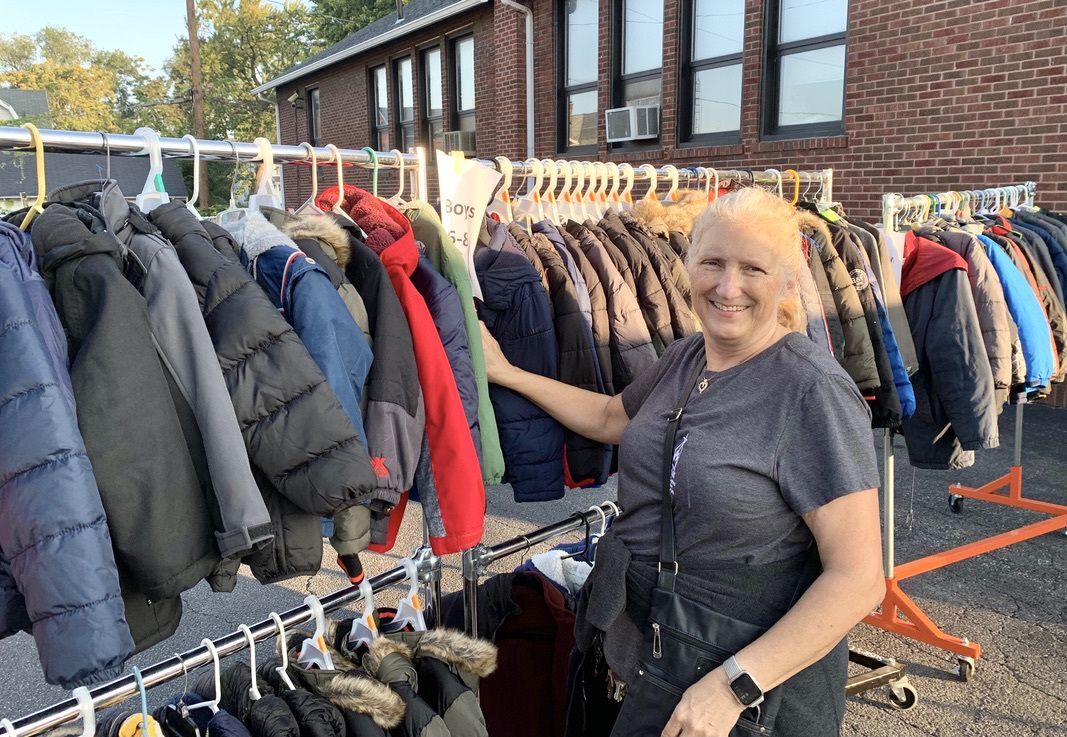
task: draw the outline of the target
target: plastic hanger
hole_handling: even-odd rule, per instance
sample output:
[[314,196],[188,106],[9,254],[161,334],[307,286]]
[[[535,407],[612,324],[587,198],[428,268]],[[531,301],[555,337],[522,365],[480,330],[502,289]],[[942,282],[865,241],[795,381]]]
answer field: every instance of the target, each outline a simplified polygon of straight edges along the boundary
[[405,558],[400,561],[401,566],[405,569],[406,576],[410,583],[407,595],[399,602],[394,620],[395,630],[399,631],[405,626],[410,624],[415,631],[423,631],[427,630],[421,599],[418,593],[419,583],[417,565],[410,559]]
[[268,617],[274,622],[277,629],[277,642],[279,646],[281,665],[274,668],[284,685],[290,690],[294,690],[296,687],[288,674],[288,647],[285,628],[280,616],[275,612],[271,612]]
[[147,213],[159,206],[167,203],[171,200],[165,189],[162,173],[163,169],[160,137],[156,131],[147,127],[142,127],[135,130],[135,135],[140,136],[145,139],[145,144],[140,153],[149,153],[150,169],[141,193],[136,196],[135,200],[138,207],[142,212]]
[[88,687],[83,686],[73,689],[72,695],[77,701],[82,723],[82,728],[81,737],[93,737],[96,727],[95,708]]
[[783,182],[783,175],[781,171],[776,169],[767,169],[766,172],[769,173],[775,177],[776,181],[775,185],[779,199],[784,199]]
[[233,151],[235,162],[234,170],[231,178],[229,204],[227,208],[219,213],[215,217],[215,222],[221,225],[236,222],[244,218],[247,214],[245,209],[237,207],[234,191],[235,190],[241,162],[236,147],[232,141],[227,141]]
[[200,708],[207,708],[215,715],[219,710],[218,706],[221,700],[221,672],[218,652],[213,642],[210,639],[206,638],[201,641],[201,645],[207,648],[212,656],[213,666],[214,699],[189,705],[188,706],[189,711]]
[[325,638],[326,628],[326,622],[324,610],[321,603],[315,595],[307,595],[304,600],[304,604],[312,611],[315,628],[311,636],[303,641],[298,657],[298,664],[306,668],[314,666],[326,670],[334,670],[334,664],[331,656],[327,649]]
[[514,169],[510,159],[504,156],[497,156],[494,160],[497,164],[499,170],[503,177],[502,182],[495,195],[495,199],[501,203],[504,215],[508,223],[514,220],[514,214],[511,201],[510,189],[512,185]]
[[632,190],[634,185],[635,175],[635,171],[632,165],[626,162],[619,164],[619,169],[621,174],[626,180],[626,184],[620,195],[620,209],[630,209],[633,205],[633,201]]
[[569,162],[574,178],[574,182],[572,192],[572,207],[576,208],[577,213],[582,220],[594,218],[594,216],[586,206],[584,195],[586,175],[583,163],[579,161],[573,160]]
[[188,671],[184,659],[175,652],[174,657],[178,659],[182,667],[183,681],[183,690],[176,703],[165,706],[160,713],[159,723],[163,734],[173,737],[200,737],[199,729],[193,720],[189,718],[188,706],[185,702],[185,698],[189,691]]
[[190,145],[190,149],[193,156],[193,190],[186,202],[186,207],[198,220],[202,219],[194,204],[198,200],[200,179],[200,153],[197,139],[192,134],[183,135],[183,140],[188,141]]
[[543,166],[538,159],[532,158],[524,161],[525,167],[533,173],[533,179],[528,186],[527,192],[520,196],[517,206],[516,220],[525,222],[525,226],[528,232],[532,232],[531,224],[535,221],[544,220],[544,214],[539,195],[544,176]]
[[12,722],[8,719],[4,718],[5,719],[0,719],[0,726],[4,731],[6,737],[16,737],[16,732]]
[[578,216],[571,194],[571,188],[573,181],[573,170],[570,163],[565,160],[560,160],[556,162],[557,170],[563,179],[560,193],[557,204],[561,217],[565,219],[576,220]]
[[349,645],[354,648],[363,645],[368,645],[379,636],[377,624],[374,619],[376,608],[374,602],[373,589],[368,581],[365,580],[359,584],[364,606],[363,613],[353,621],[351,630],[348,637]]
[[26,123],[21,126],[30,133],[31,143],[35,153],[35,160],[37,184],[37,195],[23,219],[20,225],[21,230],[26,231],[35,217],[43,212],[43,206],[47,189],[45,174],[45,159],[43,141],[38,128],[33,123]]
[[798,205],[800,194],[800,177],[798,172],[794,169],[785,169],[784,174],[789,175],[793,182],[794,186],[794,192],[790,204],[794,206]]
[[311,194],[308,199],[295,210],[295,213],[299,215],[306,211],[314,213],[323,214],[322,211],[315,202],[318,194],[318,177],[317,173],[318,163],[317,155],[313,146],[307,142],[303,142],[298,144],[307,151],[311,162]]
[[377,153],[372,147],[367,146],[362,148],[362,151],[367,153],[372,165],[372,186],[371,193],[374,197],[378,197],[378,183],[379,163]]
[[251,685],[248,692],[252,701],[257,701],[262,697],[258,687],[256,661],[256,643],[247,624],[241,624],[238,629],[245,635],[249,647],[250,661]]
[[547,181],[545,189],[541,196],[542,203],[547,202],[546,214],[551,222],[556,224],[560,224],[560,216],[556,201],[555,189],[558,179],[558,170],[556,162],[550,159],[545,159],[540,162],[545,172],[545,177]]
[[595,195],[595,190],[599,186],[597,172],[594,163],[590,162],[583,162],[582,165],[586,180],[586,186],[584,196],[587,212],[593,213],[597,218],[601,217],[599,205]]
[[343,208],[343,203],[345,196],[345,189],[343,171],[344,166],[340,152],[335,144],[328,144],[324,147],[330,151],[337,168],[337,177],[338,197],[330,211],[342,216],[351,222],[354,222],[350,216]]
[[663,167],[667,172],[668,177],[670,181],[670,188],[661,202],[668,203],[676,203],[679,198],[678,194],[679,184],[679,171],[674,165],[668,164]]
[[393,149],[389,152],[396,156],[398,161],[399,179],[399,188],[397,193],[385,201],[394,207],[399,208],[404,207],[406,204],[403,198],[405,187],[404,174],[405,176],[405,162],[402,153],[397,149]]
[[711,173],[713,180],[713,185],[711,180],[708,180],[707,194],[709,203],[718,198],[720,179],[718,170],[707,166],[706,171]]
[[650,200],[655,198],[658,185],[658,174],[655,167],[649,164],[644,164],[639,167],[639,170],[647,174],[649,179],[649,188],[642,199]]
[[611,185],[607,195],[607,208],[613,207],[618,208],[620,204],[619,189],[621,183],[620,170],[619,165],[613,162],[605,164],[611,177]]
[[274,186],[273,178],[274,172],[274,162],[273,151],[270,141],[264,137],[259,137],[253,140],[259,151],[257,158],[261,163],[257,170],[256,179],[256,192],[249,199],[249,209],[257,210],[263,207],[270,207],[278,209],[285,209],[281,199]]
[[133,672],[138,689],[140,698],[141,716],[140,728],[142,737],[149,737],[155,732],[152,728],[153,721],[149,715],[147,704],[147,695],[141,672],[139,668],[135,666]]
[[596,174],[598,185],[595,194],[599,211],[602,215],[607,212],[608,204],[607,192],[610,185],[610,173],[607,164],[600,162],[594,162],[594,170]]

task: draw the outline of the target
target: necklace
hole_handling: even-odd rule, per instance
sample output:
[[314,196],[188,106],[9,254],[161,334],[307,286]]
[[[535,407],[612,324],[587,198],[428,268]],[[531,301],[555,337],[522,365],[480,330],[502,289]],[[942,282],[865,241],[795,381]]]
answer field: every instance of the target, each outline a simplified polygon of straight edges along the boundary
[[709,378],[705,375],[700,382],[697,387],[698,389],[698,393],[702,394],[708,388],[709,384]]

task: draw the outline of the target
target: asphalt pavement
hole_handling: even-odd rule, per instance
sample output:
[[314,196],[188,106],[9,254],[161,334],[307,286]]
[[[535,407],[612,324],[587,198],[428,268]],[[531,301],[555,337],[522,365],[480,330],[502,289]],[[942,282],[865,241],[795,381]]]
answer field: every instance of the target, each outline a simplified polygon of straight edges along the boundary
[[[980,644],[983,651],[972,680],[965,684],[955,674],[955,655],[862,624],[851,633],[851,645],[904,663],[919,700],[914,708],[905,712],[891,708],[884,688],[850,698],[843,735],[869,737],[998,737],[1067,735],[1067,538],[1059,531],[905,581],[903,588],[944,631]],[[1001,449],[980,452],[974,467],[955,473],[911,469],[902,439],[896,441],[896,561],[902,562],[1042,519],[1040,515],[967,500],[958,514],[949,509],[947,485],[954,482],[976,487],[1006,472],[1011,464],[1015,413],[1009,408],[1001,418]],[[128,664],[143,667],[198,645],[202,638],[228,635],[242,622],[249,623],[300,604],[307,592],[324,595],[346,584],[328,546],[320,574],[264,587],[244,569],[233,594],[215,594],[204,583],[183,596],[185,612],[178,632],[169,640],[133,658]],[[1033,498],[1067,505],[1067,411],[1035,406],[1025,409],[1023,493]],[[0,641],[0,717],[17,718],[67,697],[63,691],[44,682],[32,638],[22,634]],[[490,545],[557,521],[615,495],[613,483],[602,489],[571,492],[560,502],[520,505],[513,502],[509,486],[490,488],[485,540]],[[411,506],[393,554],[365,556],[366,569],[372,574],[389,569],[422,542],[419,509]],[[458,555],[445,559],[442,588],[446,592],[462,588]],[[163,699],[182,686],[178,683],[153,689],[152,701]],[[494,570],[509,570],[521,561],[517,557],[495,563]],[[379,597],[385,603],[395,602],[403,592],[398,588]],[[259,655],[265,658],[271,645],[260,644]]]

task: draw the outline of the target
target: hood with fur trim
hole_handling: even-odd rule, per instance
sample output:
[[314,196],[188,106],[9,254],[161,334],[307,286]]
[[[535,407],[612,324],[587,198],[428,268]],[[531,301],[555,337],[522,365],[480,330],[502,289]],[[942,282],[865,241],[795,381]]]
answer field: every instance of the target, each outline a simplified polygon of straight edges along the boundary
[[313,239],[319,241],[327,255],[331,256],[341,269],[345,269],[350,260],[351,254],[351,248],[347,234],[333,218],[321,215],[310,214],[290,219],[281,226],[281,230],[293,240],[304,239]]
[[815,214],[806,210],[797,208],[796,214],[802,231],[809,236],[821,238],[823,243],[827,245],[832,244],[833,240],[828,226],[822,218]]
[[431,657],[442,661],[458,670],[468,671],[481,678],[486,678],[497,669],[497,647],[490,642],[471,637],[457,630],[445,628],[437,628],[423,633],[416,647],[416,657]]
[[660,223],[667,231],[678,231],[690,237],[696,219],[704,212],[708,204],[707,197],[703,191],[697,190],[678,190],[679,199],[676,203],[666,204],[656,200],[640,200],[634,204],[634,212],[645,221],[655,230]]

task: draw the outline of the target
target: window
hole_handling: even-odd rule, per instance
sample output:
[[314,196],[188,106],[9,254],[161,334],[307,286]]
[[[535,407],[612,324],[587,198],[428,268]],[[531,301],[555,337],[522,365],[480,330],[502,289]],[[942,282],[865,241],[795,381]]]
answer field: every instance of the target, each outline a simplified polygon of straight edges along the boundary
[[844,89],[848,0],[771,0],[772,12],[767,13],[767,74],[764,81],[763,100],[763,134],[769,136],[789,137],[843,134]]
[[388,89],[386,70],[386,66],[380,66],[371,70],[371,84],[373,117],[372,146],[378,151],[387,151],[391,149],[389,127]]
[[453,130],[468,131],[475,131],[475,77],[474,54],[474,40],[472,34],[453,41],[452,62],[454,73],[455,93],[452,97],[453,118],[452,122]]
[[586,147],[595,147],[597,140],[597,126],[598,32],[598,0],[571,0],[560,5],[563,16],[561,74],[565,83],[561,86],[559,109],[563,111],[560,123],[560,152]]
[[397,140],[401,151],[406,152],[412,150],[416,145],[415,135],[414,100],[412,58],[408,56],[396,61],[394,65],[394,79],[396,86],[395,98],[397,107]]
[[661,105],[663,34],[663,0],[617,0],[616,6],[622,20],[617,31],[617,41],[621,41],[621,58],[616,61],[618,71],[612,93],[616,106],[626,106]]
[[723,143],[740,140],[742,86],[742,64],[745,6],[744,0],[684,0],[683,32],[680,83],[680,135],[682,142]]
[[444,127],[443,92],[440,48],[432,48],[422,52],[421,66],[423,73],[423,92],[422,107],[424,119],[424,139],[431,148],[430,160],[435,160],[432,150],[443,149],[443,143],[442,139]]
[[318,147],[322,145],[321,137],[320,108],[319,88],[310,88],[306,90],[307,110],[308,139],[312,146]]

